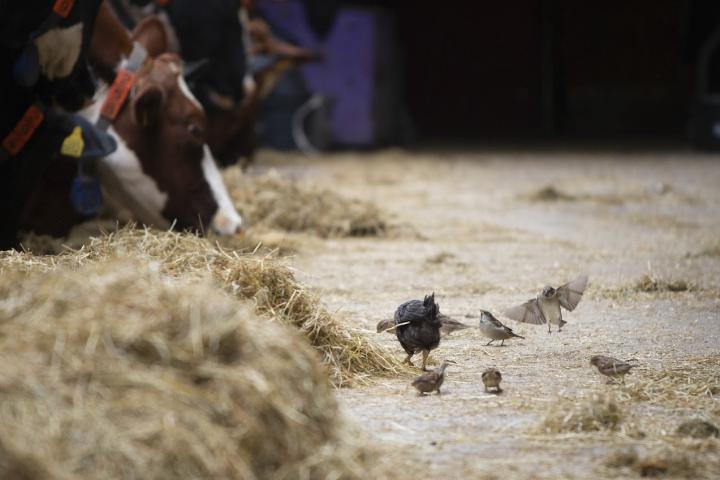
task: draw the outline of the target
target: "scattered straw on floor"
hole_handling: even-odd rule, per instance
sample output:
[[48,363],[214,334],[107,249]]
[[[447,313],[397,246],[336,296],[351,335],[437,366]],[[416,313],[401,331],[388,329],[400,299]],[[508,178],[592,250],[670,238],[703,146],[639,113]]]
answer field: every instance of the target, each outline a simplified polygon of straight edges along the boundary
[[313,233],[321,237],[374,236],[384,235],[388,226],[379,209],[371,203],[344,197],[334,192],[317,188],[281,177],[276,171],[262,176],[244,176],[238,167],[225,169],[224,176],[225,182],[236,206],[242,213],[243,218],[252,226],[276,229],[292,232],[306,232]]
[[671,407],[684,407],[696,405],[698,400],[704,398],[712,400],[720,394],[720,354],[705,357],[689,359],[682,363],[670,366],[665,364],[658,369],[647,369],[636,373],[636,378],[622,387],[622,393],[628,399],[638,401],[646,401]]
[[645,274],[634,283],[634,290],[642,292],[681,292],[690,290],[691,288],[687,281],[680,279],[669,280],[657,277],[650,274]]
[[290,269],[276,259],[226,251],[197,236],[170,232],[155,232],[130,228],[124,228],[118,232],[95,239],[78,251],[70,251],[54,256],[36,256],[29,253],[0,253],[0,271],[21,270],[51,270],[58,266],[74,268],[93,262],[107,262],[119,256],[129,256],[158,262],[159,267],[166,273],[174,276],[185,275],[202,276],[209,272],[224,289],[239,298],[253,300],[258,312],[297,328],[321,354],[334,383],[341,386],[354,380],[359,381],[372,375],[382,374],[402,369],[391,352],[371,342],[361,334],[336,321],[304,286],[296,281]]
[[593,394],[592,396],[575,401],[568,399],[559,402],[554,406],[552,411],[545,419],[542,425],[542,430],[546,433],[576,433],[609,430],[614,430],[623,421],[623,414],[614,396],[607,394]]
[[574,196],[561,191],[555,187],[550,185],[541,188],[538,190],[527,195],[527,199],[531,201],[538,202],[572,201],[577,200]]
[[[124,257],[118,252],[134,248],[127,233],[116,243],[110,238],[85,251],[53,261],[25,255],[4,255],[0,280],[0,389],[3,398],[0,408],[0,478],[26,479],[205,478],[267,479],[324,478],[363,478],[362,453],[341,441],[344,434],[331,387],[317,357],[297,332],[258,316],[251,302],[238,300],[219,289],[212,274],[174,275],[183,266],[163,264],[137,255]],[[79,267],[52,269],[53,265],[76,262]],[[175,238],[174,248],[181,248],[180,236]]]

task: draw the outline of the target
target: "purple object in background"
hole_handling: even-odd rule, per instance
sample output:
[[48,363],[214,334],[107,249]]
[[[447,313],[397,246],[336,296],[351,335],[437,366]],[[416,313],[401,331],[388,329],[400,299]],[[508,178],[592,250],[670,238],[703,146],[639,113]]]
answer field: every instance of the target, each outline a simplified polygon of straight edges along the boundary
[[374,106],[379,98],[376,81],[379,47],[376,43],[379,39],[377,10],[354,8],[345,8],[339,11],[334,24],[324,41],[319,40],[306,21],[303,5],[298,1],[257,1],[258,10],[271,26],[290,36],[292,41],[302,46],[316,49],[323,52],[325,57],[323,62],[303,65],[302,75],[309,91],[322,94],[331,100],[330,123],[333,143],[342,146],[368,147],[376,145],[380,139]]

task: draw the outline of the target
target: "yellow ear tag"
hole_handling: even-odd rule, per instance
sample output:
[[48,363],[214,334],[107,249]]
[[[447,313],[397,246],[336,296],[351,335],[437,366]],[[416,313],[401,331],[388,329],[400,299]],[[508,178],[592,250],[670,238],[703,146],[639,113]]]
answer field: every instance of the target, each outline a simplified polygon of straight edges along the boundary
[[84,148],[84,142],[82,135],[81,127],[77,126],[73,130],[64,140],[61,147],[61,155],[78,158],[82,155]]

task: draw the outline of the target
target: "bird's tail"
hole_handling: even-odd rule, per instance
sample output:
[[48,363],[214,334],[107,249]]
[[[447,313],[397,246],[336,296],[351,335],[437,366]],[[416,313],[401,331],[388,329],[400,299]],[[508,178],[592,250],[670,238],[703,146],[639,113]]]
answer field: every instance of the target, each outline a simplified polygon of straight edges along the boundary
[[526,338],[513,332],[511,332],[512,336],[517,338],[524,339]]

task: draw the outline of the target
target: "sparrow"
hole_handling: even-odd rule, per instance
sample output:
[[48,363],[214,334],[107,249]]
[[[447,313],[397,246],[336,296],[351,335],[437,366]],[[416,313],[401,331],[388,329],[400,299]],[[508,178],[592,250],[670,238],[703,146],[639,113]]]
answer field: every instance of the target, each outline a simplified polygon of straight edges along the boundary
[[[455,331],[469,328],[469,325],[453,319],[452,318],[441,313],[439,316],[441,322],[440,333],[446,336]],[[382,320],[377,324],[376,329],[377,333],[381,333],[385,332],[395,334],[395,324],[394,319],[385,319],[387,320]]]
[[516,321],[533,324],[548,324],[548,333],[551,333],[551,324],[558,325],[558,333],[566,323],[562,318],[561,307],[572,312],[577,306],[581,299],[588,282],[588,276],[584,273],[572,281],[560,287],[556,288],[549,286],[544,287],[541,293],[534,299],[528,301],[521,305],[509,309],[504,312],[506,316]]
[[453,361],[446,360],[438,367],[432,371],[424,373],[415,379],[411,384],[414,387],[418,390],[420,396],[433,391],[436,391],[438,395],[441,394],[440,389],[444,381],[446,368],[452,363],[456,363]]
[[446,336],[455,331],[462,330],[470,327],[468,325],[461,322],[441,313],[440,312],[439,316],[441,323],[441,329],[440,327],[441,334],[446,335]]
[[376,329],[377,333],[381,333],[385,332],[395,334],[395,323],[394,319],[385,319],[377,323]]
[[601,355],[593,355],[590,360],[590,364],[596,367],[600,373],[613,379],[620,378],[624,384],[624,376],[629,373],[631,369],[636,366],[627,362],[612,357]]
[[490,368],[485,370],[482,374],[482,380],[485,388],[485,392],[490,393],[489,389],[494,389],[494,393],[501,393],[500,383],[502,378],[500,371],[495,368]]
[[523,339],[525,338],[514,333],[512,329],[504,325],[488,311],[481,310],[479,325],[480,330],[483,335],[491,339],[486,345],[489,345],[496,340],[501,340],[501,346],[504,345],[504,340],[515,337]]
[[440,329],[442,325],[439,315],[439,305],[434,301],[434,293],[424,297],[424,300],[411,300],[400,305],[394,313],[395,335],[408,356],[403,362],[412,365],[411,357],[420,351],[423,355],[422,370],[426,371],[427,358],[430,352],[439,346],[440,340]]

